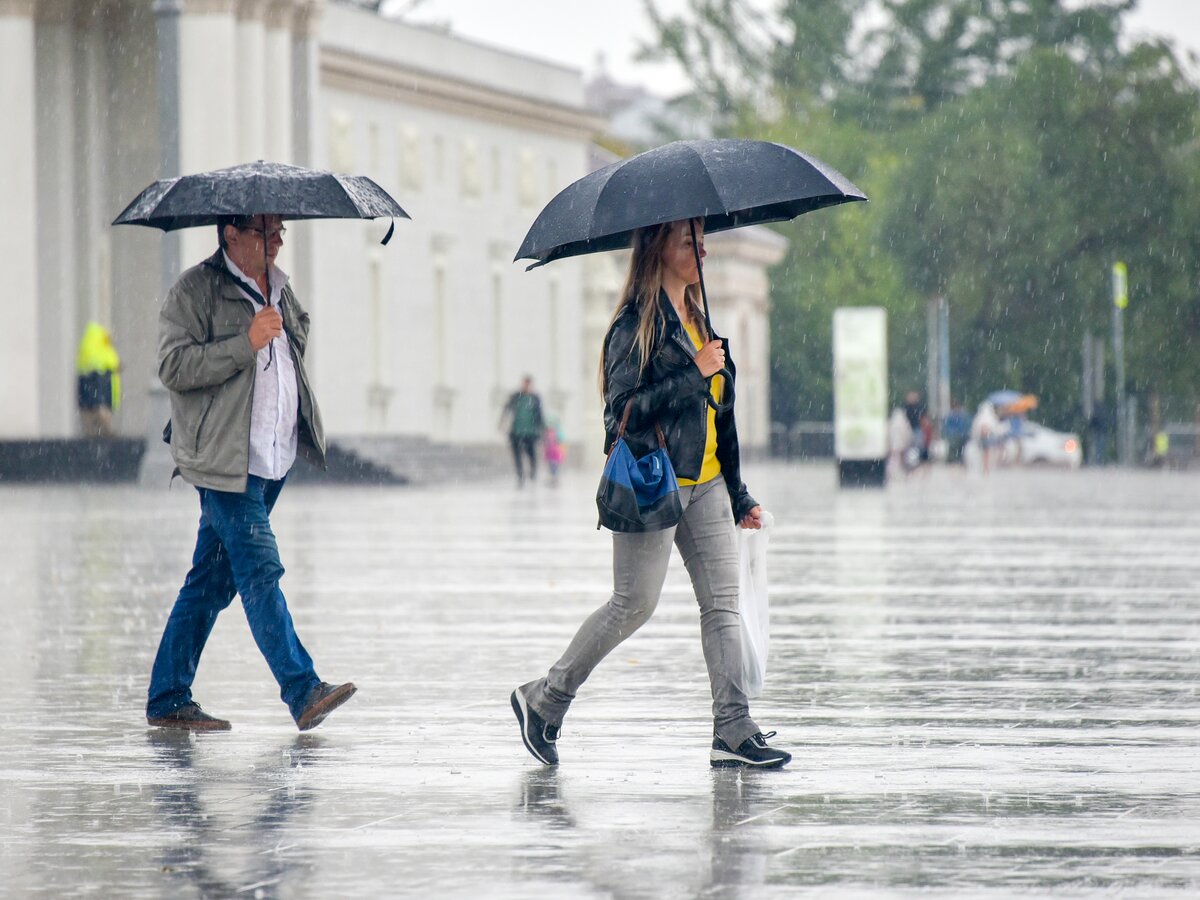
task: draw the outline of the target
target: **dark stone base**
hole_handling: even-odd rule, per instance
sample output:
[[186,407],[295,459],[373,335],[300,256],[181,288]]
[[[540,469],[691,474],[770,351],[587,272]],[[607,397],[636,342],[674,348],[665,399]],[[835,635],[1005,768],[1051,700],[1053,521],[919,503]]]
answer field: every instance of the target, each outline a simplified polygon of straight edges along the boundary
[[838,460],[839,485],[844,488],[861,488],[874,487],[881,488],[886,485],[886,458],[875,460]]
[[322,470],[298,458],[289,475],[289,484],[403,485],[408,483],[409,479],[352,451],[332,442],[326,442],[326,469]]
[[0,483],[36,483],[53,482],[76,483],[123,483],[136,481],[145,447],[143,438],[91,438],[0,441]]

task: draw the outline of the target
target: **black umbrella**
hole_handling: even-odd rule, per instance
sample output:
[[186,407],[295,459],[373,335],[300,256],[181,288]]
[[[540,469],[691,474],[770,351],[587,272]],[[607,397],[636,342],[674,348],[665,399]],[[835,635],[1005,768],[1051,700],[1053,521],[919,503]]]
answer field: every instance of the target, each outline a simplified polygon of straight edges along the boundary
[[[259,160],[255,162],[207,172],[156,181],[140,193],[114,221],[114,225],[130,224],[154,227],[165,231],[216,224],[227,216],[277,215],[286,220],[343,218],[368,219],[383,217],[411,218],[389,194],[371,179]],[[269,264],[267,270],[267,293],[263,304],[270,303]],[[394,221],[381,243],[388,244],[394,230]],[[267,257],[267,237],[263,234],[264,263]]]
[[704,218],[707,234],[751,224],[786,220],[822,207],[867,199],[852,183],[832,168],[791,148],[771,142],[730,139],[673,142],[597,170],[571,184],[550,201],[532,225],[514,259],[536,259],[531,268],[565,257],[628,247],[635,229],[677,220]]
[[[150,226],[166,231],[215,224],[225,216],[278,215],[287,220],[340,218],[365,219],[384,217],[410,218],[394,199],[371,179],[259,160],[255,162],[197,174],[156,181],[140,193],[114,221],[113,225],[130,224]],[[390,229],[383,243],[387,243],[392,233]]]
[[[552,199],[534,221],[515,258],[536,260],[528,269],[562,258],[628,247],[636,229],[672,221],[702,219],[707,234],[748,225],[787,220],[823,207],[868,199],[848,179],[823,163],[784,145],[762,141],[727,139],[676,141],[602,168],[574,182]],[[706,321],[711,334],[712,329],[698,246],[693,239]]]

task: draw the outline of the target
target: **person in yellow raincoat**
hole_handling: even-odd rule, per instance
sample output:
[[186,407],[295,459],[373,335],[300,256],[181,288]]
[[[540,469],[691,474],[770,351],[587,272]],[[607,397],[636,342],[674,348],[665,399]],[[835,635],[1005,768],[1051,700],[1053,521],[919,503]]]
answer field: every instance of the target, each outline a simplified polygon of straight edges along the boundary
[[114,411],[120,408],[120,360],[107,329],[95,322],[91,322],[87,326],[79,346],[77,357],[78,399],[83,434],[87,437],[108,437],[113,434],[112,419]]

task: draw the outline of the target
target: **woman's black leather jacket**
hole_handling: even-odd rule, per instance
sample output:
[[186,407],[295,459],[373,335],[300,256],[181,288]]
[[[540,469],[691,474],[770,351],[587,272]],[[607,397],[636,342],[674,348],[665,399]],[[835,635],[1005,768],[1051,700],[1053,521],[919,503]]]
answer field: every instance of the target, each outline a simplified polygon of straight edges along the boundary
[[[708,384],[693,360],[697,352],[664,291],[659,298],[666,322],[655,343],[654,353],[643,371],[636,341],[638,316],[635,305],[628,304],[609,329],[604,346],[605,394],[604,422],[606,431],[605,454],[610,451],[628,400],[634,399],[624,439],[638,459],[657,448],[656,423],[664,432],[668,453],[677,476],[694,480],[700,475],[707,435]],[[735,521],[740,519],[757,504],[740,478],[740,454],[733,407],[716,415],[717,455],[730,497]],[[733,377],[737,374],[726,341],[726,368]]]

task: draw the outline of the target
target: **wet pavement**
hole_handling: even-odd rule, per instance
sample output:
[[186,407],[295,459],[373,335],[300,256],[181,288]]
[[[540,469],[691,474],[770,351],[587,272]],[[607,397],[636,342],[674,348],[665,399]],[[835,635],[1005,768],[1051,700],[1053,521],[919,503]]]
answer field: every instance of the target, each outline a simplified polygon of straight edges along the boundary
[[797,758],[782,772],[739,773],[708,768],[709,706],[694,599],[677,557],[655,618],[597,669],[565,723],[558,770],[540,769],[519,743],[507,693],[546,668],[610,587],[610,538],[595,531],[592,476],[570,476],[560,488],[519,492],[509,483],[376,490],[297,486],[284,492],[274,518],[288,571],[283,583],[299,630],[325,681],[356,680],[360,693],[316,731],[298,736],[236,604],[218,620],[195,685],[198,700],[235,723],[233,732],[189,737],[147,729],[142,716],[148,670],[171,601],[187,566],[198,508],[191,489],[0,487],[0,685],[0,896],[607,898],[858,896],[1196,896],[1200,888],[1200,476],[1184,473],[1005,471],[986,479],[941,471],[875,492],[837,492],[829,467],[748,467],[750,486],[778,518],[771,549],[772,647],[766,690],[753,712]]

